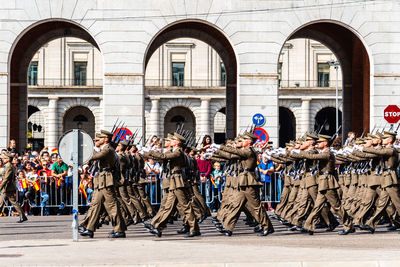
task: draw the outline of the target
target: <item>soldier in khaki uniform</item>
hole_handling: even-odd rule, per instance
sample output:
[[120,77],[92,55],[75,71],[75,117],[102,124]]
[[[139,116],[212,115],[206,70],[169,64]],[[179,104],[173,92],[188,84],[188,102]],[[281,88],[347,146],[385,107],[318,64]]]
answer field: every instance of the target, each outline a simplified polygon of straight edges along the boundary
[[138,176],[137,180],[138,184],[137,185],[137,191],[140,197],[141,202],[143,207],[146,209],[147,217],[148,218],[152,218],[155,214],[150,202],[150,200],[146,193],[145,189],[147,184],[146,178],[146,174],[144,168],[145,166],[145,162],[143,158],[139,153],[138,150],[135,156],[138,164],[137,174]]
[[383,167],[381,182],[381,190],[379,190],[379,198],[377,202],[376,210],[373,216],[368,220],[367,225],[368,231],[369,229],[372,234],[375,230],[375,228],[379,220],[389,204],[390,200],[392,201],[398,213],[400,213],[400,195],[399,186],[395,170],[398,165],[398,155],[397,151],[394,147],[393,144],[395,140],[396,133],[385,131],[382,139],[383,139],[382,143],[383,147],[381,149],[371,148],[361,148],[361,151],[378,155],[380,156],[382,161]]
[[11,162],[14,156],[14,155],[8,152],[4,152],[4,153],[1,157],[4,163],[4,172],[2,182],[0,186],[1,193],[0,200],[0,209],[1,211],[5,203],[6,198],[13,205],[15,209],[18,212],[20,219],[16,222],[21,223],[28,220],[18,202],[16,201],[15,196],[17,190],[16,183],[16,173],[14,168]]
[[190,231],[185,237],[194,237],[200,235],[199,227],[194,215],[187,193],[185,191],[185,183],[183,179],[183,169],[186,163],[182,149],[182,145],[185,141],[185,138],[175,132],[171,144],[173,149],[164,153],[152,150],[144,153],[144,157],[152,157],[158,160],[166,160],[168,163],[169,176],[167,176],[169,180],[169,193],[164,208],[160,217],[158,227],[151,228],[150,232],[161,238],[163,229],[166,227],[168,220],[175,208],[182,209],[178,212],[184,215],[184,222],[189,225]]
[[319,150],[319,154],[312,154],[307,152],[303,152],[303,156],[308,159],[317,160],[319,165],[318,186],[318,194],[314,204],[314,208],[304,224],[304,229],[310,234],[314,233],[316,223],[326,201],[328,201],[332,210],[342,219],[344,230],[339,233],[341,235],[346,235],[355,231],[351,221],[348,215],[342,206],[341,206],[337,191],[339,187],[334,175],[335,165],[335,160],[334,156],[330,151],[328,145],[331,138],[330,136],[323,135],[319,135],[319,139],[317,141],[317,145]]
[[119,196],[121,207],[126,215],[124,216],[127,227],[134,223],[132,218],[136,215],[136,212],[132,202],[130,200],[127,190],[128,183],[129,177],[129,169],[130,161],[129,157],[125,152],[126,148],[128,145],[128,141],[124,140],[119,143],[116,149],[117,154],[119,159],[120,173],[120,179],[118,185]]
[[239,170],[238,181],[238,190],[233,194],[232,201],[232,206],[229,214],[227,214],[223,224],[224,228],[219,228],[219,231],[229,236],[232,235],[232,232],[236,224],[242,210],[247,204],[248,210],[257,223],[259,223],[262,229],[258,236],[265,236],[274,232],[273,227],[264,208],[261,203],[259,193],[259,189],[261,185],[260,181],[256,177],[255,170],[257,166],[257,156],[252,146],[252,145],[257,138],[258,137],[251,133],[245,133],[243,136],[243,147],[239,149],[222,145],[220,146],[220,150],[240,156],[240,162],[242,169]]
[[[304,163],[303,168],[304,170],[304,174],[301,181],[302,195],[300,196],[299,203],[296,213],[292,218],[291,222],[293,225],[289,230],[301,230],[302,222],[303,219],[314,204],[316,200],[318,193],[318,187],[316,178],[316,174],[318,171],[318,160],[313,160],[303,156],[305,153],[310,154],[316,154],[318,153],[314,146],[315,142],[318,138],[317,136],[311,134],[307,134],[306,139],[300,148],[300,154],[292,154],[291,157],[298,159],[303,159]],[[333,231],[339,224],[334,218],[333,214],[331,214],[327,206],[325,204],[320,213],[322,219],[328,227],[327,231]]]
[[[169,173],[168,166],[168,161],[163,159],[162,164],[162,171],[160,175],[160,177],[162,180],[162,187],[163,193],[159,209],[155,216],[152,218],[151,223],[145,223],[144,225],[147,229],[151,230],[154,228],[158,229],[161,222],[160,220],[162,215],[163,215],[166,204],[168,198],[169,190],[169,181],[168,177]],[[164,152],[171,151],[172,147],[171,146],[171,140],[173,136],[174,135],[168,134],[168,136],[164,139],[165,143],[165,148]],[[151,158],[155,159],[154,157],[150,156],[150,153],[144,153],[144,154],[147,158]]]
[[111,238],[122,238],[126,237],[125,232],[126,228],[116,196],[116,178],[113,174],[117,160],[117,156],[114,149],[110,143],[112,137],[112,133],[106,131],[102,131],[100,137],[101,148],[99,152],[95,151],[91,159],[92,160],[99,160],[99,174],[94,181],[94,190],[96,191],[93,202],[93,210],[85,231],[81,232],[81,236],[88,236],[92,238],[100,216],[101,208],[103,205],[114,227],[114,233],[109,236]]

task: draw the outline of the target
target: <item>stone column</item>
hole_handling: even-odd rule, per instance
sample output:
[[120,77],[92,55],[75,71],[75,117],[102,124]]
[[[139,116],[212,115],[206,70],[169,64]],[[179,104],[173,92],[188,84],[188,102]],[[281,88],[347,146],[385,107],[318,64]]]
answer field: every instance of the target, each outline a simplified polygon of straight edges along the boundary
[[160,111],[159,107],[160,103],[160,98],[151,98],[151,108],[149,116],[149,121],[145,122],[147,123],[149,132],[147,134],[147,138],[148,138],[154,135],[161,136],[160,129],[161,129],[160,120]]
[[210,119],[210,98],[201,98],[200,115],[200,122],[199,120],[200,132],[196,135],[199,136],[210,135],[212,136],[210,124],[211,120]]
[[47,109],[47,126],[45,130],[46,132],[46,145],[48,148],[50,150],[56,147],[57,147],[58,139],[58,121],[57,117],[58,113],[57,114],[58,97],[48,97],[49,103]]
[[310,132],[313,125],[313,120],[311,120],[310,115],[311,110],[310,109],[311,98],[302,98],[301,112],[300,125],[300,132],[297,134],[302,135],[306,132]]

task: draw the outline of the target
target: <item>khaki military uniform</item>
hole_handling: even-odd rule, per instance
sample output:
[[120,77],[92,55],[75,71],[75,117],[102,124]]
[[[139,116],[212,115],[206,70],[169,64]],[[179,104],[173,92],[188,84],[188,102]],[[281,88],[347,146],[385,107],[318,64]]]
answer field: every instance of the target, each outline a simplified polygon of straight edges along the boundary
[[309,216],[306,221],[304,227],[305,228],[311,231],[315,231],[315,226],[318,220],[318,218],[324,206],[326,201],[328,201],[332,209],[342,220],[344,229],[347,230],[354,229],[350,219],[348,215],[344,209],[341,205],[338,195],[337,190],[339,186],[334,176],[335,163],[335,159],[333,154],[329,150],[327,147],[325,150],[317,154],[313,154],[305,152],[303,155],[306,159],[318,160],[319,164],[320,171],[318,177],[318,194],[314,204],[314,208]]
[[14,168],[10,162],[4,165],[4,172],[2,182],[0,186],[1,194],[2,194],[0,198],[0,210],[3,210],[2,209],[5,204],[5,200],[8,199],[8,200],[14,207],[17,212],[18,212],[20,219],[26,220],[27,219],[21,207],[17,201],[16,200],[15,195],[17,190],[16,183],[16,173]]
[[91,216],[87,225],[87,229],[93,232],[95,231],[101,211],[101,206],[104,205],[104,207],[111,220],[115,232],[125,232],[126,226],[122,217],[120,207],[116,197],[116,181],[113,175],[112,170],[115,166],[117,159],[115,151],[109,143],[103,146],[100,152],[95,152],[90,160],[99,160],[99,168],[100,166],[99,174],[95,180],[94,178],[94,189],[96,192],[92,203],[93,209],[92,216]]
[[[176,207],[180,209],[179,213],[184,215],[184,221],[189,227],[191,232],[199,233],[199,227],[197,221],[194,216],[193,209],[190,204],[187,193],[185,191],[185,183],[183,179],[183,174],[182,170],[185,166],[186,162],[185,161],[184,154],[181,148],[179,148],[172,151],[169,151],[164,154],[156,151],[150,151],[150,156],[158,160],[164,160],[168,161],[169,165],[169,192],[162,213],[160,216],[158,227],[155,229],[162,231],[166,226],[169,218]],[[179,206],[177,205],[179,202]]]
[[145,164],[144,160],[141,155],[137,154],[135,155],[138,163],[138,168],[137,170],[139,173],[137,189],[140,196],[141,202],[143,207],[145,207],[146,211],[149,216],[153,216],[154,215],[154,211],[151,205],[150,200],[146,193],[146,187],[148,182],[147,182],[144,170]]
[[227,214],[223,224],[224,228],[230,231],[233,231],[242,210],[246,206],[252,217],[259,223],[263,230],[273,232],[273,226],[260,200],[259,190],[261,183],[256,179],[255,170],[257,166],[257,157],[254,150],[250,147],[238,149],[222,145],[221,145],[220,149],[229,153],[237,155],[240,157],[240,163],[243,168],[239,171],[238,180],[238,189],[232,197],[232,206],[229,214]]
[[367,224],[374,229],[379,221],[383,213],[387,208],[391,200],[397,211],[397,213],[400,213],[400,195],[399,186],[395,169],[398,164],[398,154],[396,149],[392,146],[379,149],[371,148],[364,148],[363,151],[365,152],[374,154],[380,156],[382,161],[383,166],[383,170],[381,178],[381,190],[377,190],[379,197],[374,215],[368,220]]
[[124,152],[119,152],[118,154],[120,165],[121,178],[120,179],[118,189],[120,198],[121,206],[126,214],[125,219],[126,222],[133,219],[136,215],[136,211],[133,204],[130,199],[127,189],[129,177],[129,172],[130,160],[128,155]]

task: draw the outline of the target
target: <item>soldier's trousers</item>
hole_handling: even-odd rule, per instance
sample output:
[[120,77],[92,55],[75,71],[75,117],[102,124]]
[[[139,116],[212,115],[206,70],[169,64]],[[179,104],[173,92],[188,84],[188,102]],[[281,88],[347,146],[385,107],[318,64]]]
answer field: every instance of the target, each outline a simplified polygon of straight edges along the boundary
[[145,188],[147,184],[145,183],[140,183],[137,187],[139,195],[140,195],[141,200],[142,204],[146,209],[148,215],[150,216],[154,215],[154,211],[151,205],[150,200],[146,193]]
[[105,209],[111,220],[115,232],[125,232],[126,228],[117,199],[116,198],[116,192],[114,187],[106,187],[108,188],[97,189],[94,200],[92,201],[93,209],[92,213],[89,219],[86,229],[91,231],[95,231],[100,216],[102,204]]
[[275,212],[274,212],[276,215],[280,216],[286,205],[287,205],[290,193],[290,186],[284,186],[284,187],[281,193],[280,202],[275,209]]
[[365,193],[363,198],[362,205],[354,218],[354,223],[359,225],[363,225],[365,224],[365,220],[367,216],[368,215],[375,204],[377,196],[377,194],[376,190],[378,186],[373,186],[369,187],[369,186],[365,189]]
[[[128,184],[127,187],[127,192],[131,201],[138,213],[137,213],[142,219],[146,217],[147,217],[147,215],[145,210],[140,200],[140,196],[139,194],[136,186],[132,184]],[[137,216],[133,218],[135,219],[133,220],[138,220]]]
[[136,213],[137,213],[131,201],[127,191],[127,186],[123,185],[118,188],[119,190],[119,194],[125,207],[126,211],[129,216],[130,221],[131,220],[136,217]]
[[224,223],[224,228],[232,232],[240,216],[241,212],[246,205],[248,210],[251,215],[260,225],[264,231],[267,230],[273,231],[273,227],[271,222],[264,208],[261,203],[259,191],[258,187],[252,186],[245,187],[241,187],[234,193],[233,200],[230,212],[226,216]]
[[221,202],[220,207],[217,213],[217,219],[222,222],[225,218],[227,211],[229,208],[230,204],[232,201],[232,193],[234,189],[231,187],[225,187],[223,197]]
[[160,231],[161,231],[167,226],[168,220],[178,203],[179,203],[179,208],[182,209],[179,213],[184,214],[185,222],[189,227],[191,232],[199,232],[199,227],[194,215],[192,207],[191,207],[184,188],[178,188],[173,190],[169,190],[165,205],[164,204],[164,209],[160,215],[158,226],[152,225]]
[[296,200],[299,189],[299,186],[292,186],[288,199],[287,205],[286,206],[282,212],[281,215],[282,218],[286,218],[287,214],[293,207]]
[[161,217],[165,209],[166,202],[168,198],[169,191],[168,189],[164,189],[164,190],[161,202],[160,207],[158,211],[154,217],[152,218],[151,223],[153,227],[158,229],[159,227]]
[[[374,215],[368,220],[366,224],[372,228],[375,229],[380,219],[385,211],[386,210],[391,220],[394,224],[400,224],[398,217],[395,211],[393,215],[393,211],[389,204],[391,199],[392,199],[393,203],[394,204],[393,198],[391,198],[389,191],[394,195],[394,193],[396,189],[387,191],[388,188],[382,189],[379,186],[376,191],[379,196],[379,197],[376,203],[376,209]],[[396,205],[394,205],[399,215],[399,209],[398,211]]]
[[[302,220],[306,215],[310,209],[314,206],[317,198],[318,192],[318,185],[308,187],[305,191],[305,195],[306,195],[303,200],[304,201],[308,202],[308,203],[304,205],[300,204],[299,208],[292,221],[292,224],[301,227],[302,225]],[[321,211],[320,216],[320,220],[323,220],[328,227],[333,223],[336,221],[333,215],[330,211],[327,205],[324,205],[324,206]]]
[[8,200],[18,213],[20,219],[27,219],[27,218],[21,207],[17,201],[16,202],[15,196],[16,192],[7,192],[3,191],[2,193],[1,191],[2,196],[0,196],[0,210],[2,210],[4,205],[5,205],[5,200],[8,199]]
[[192,206],[194,214],[196,219],[199,219],[205,214],[200,203],[196,197],[195,196],[191,185],[189,185],[186,189],[187,192],[189,197],[190,203],[191,207]]
[[315,231],[315,226],[319,218],[319,216],[324,206],[326,201],[328,201],[331,207],[335,214],[339,216],[343,223],[344,230],[354,229],[352,223],[348,215],[344,209],[341,205],[336,189],[328,189],[319,192],[315,201],[313,210],[307,219],[305,223],[304,228],[305,228],[311,231]]
[[192,187],[194,196],[195,196],[201,206],[201,207],[203,211],[206,216],[210,216],[211,214],[209,209],[207,205],[206,204],[205,199],[201,193],[200,192],[199,188],[197,184],[194,184]]

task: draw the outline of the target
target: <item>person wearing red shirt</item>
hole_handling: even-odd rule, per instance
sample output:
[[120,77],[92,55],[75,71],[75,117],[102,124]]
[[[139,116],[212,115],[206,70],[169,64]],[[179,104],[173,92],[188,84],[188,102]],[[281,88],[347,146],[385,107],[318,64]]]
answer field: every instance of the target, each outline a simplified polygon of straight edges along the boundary
[[212,170],[212,166],[211,161],[206,158],[206,151],[205,149],[201,149],[199,158],[197,159],[197,163],[200,175],[200,179],[201,183],[200,186],[200,190],[205,197],[206,199],[207,205],[210,209],[211,197],[211,186],[209,178]]

